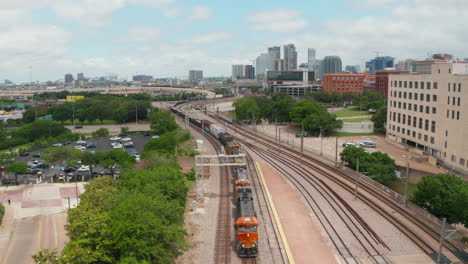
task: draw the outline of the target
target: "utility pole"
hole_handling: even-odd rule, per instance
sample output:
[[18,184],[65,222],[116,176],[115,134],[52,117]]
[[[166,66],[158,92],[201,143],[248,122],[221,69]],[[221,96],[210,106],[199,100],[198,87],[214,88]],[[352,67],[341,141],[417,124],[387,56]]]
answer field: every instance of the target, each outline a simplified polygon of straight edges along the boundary
[[281,128],[279,128],[278,135],[278,150],[280,154],[281,152]]
[[75,107],[73,102],[72,104],[72,122],[73,128],[75,125]]
[[337,159],[338,155],[338,136],[336,136],[336,140],[335,153],[335,166],[338,167],[338,157]]
[[[441,229],[440,243],[438,252],[437,263],[438,264],[442,263],[442,255],[443,245],[444,241],[452,235],[457,231],[456,229],[450,230],[446,230],[446,218],[443,218]],[[448,233],[446,236],[446,232]]]
[[322,127],[320,127],[320,156],[324,155],[323,154],[323,140],[322,131]]
[[359,158],[357,159],[356,168],[356,176],[355,189],[354,200],[358,199],[357,198],[358,191],[359,175]]
[[278,131],[277,118],[275,121],[275,141],[278,142]]
[[406,173],[404,189],[404,205],[407,206],[408,194],[408,185],[410,169],[410,165],[408,160],[407,159],[406,168]]
[[301,157],[300,155],[301,164],[302,166],[303,150],[303,146],[304,140],[303,142],[304,130],[304,125],[302,120],[301,127]]
[[136,114],[135,112],[136,116],[136,124],[138,124],[138,104],[136,103],[135,107],[136,105]]

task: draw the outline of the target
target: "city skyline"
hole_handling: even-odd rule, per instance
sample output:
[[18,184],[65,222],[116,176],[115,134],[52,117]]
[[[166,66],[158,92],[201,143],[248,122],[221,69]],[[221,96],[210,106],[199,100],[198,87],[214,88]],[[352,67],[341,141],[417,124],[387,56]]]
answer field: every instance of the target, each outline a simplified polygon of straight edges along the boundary
[[449,53],[460,59],[468,57],[468,51],[462,46],[466,37],[464,26],[468,20],[468,2],[453,0],[444,2],[444,12],[440,12],[440,2],[416,0],[400,1],[340,0],[314,3],[307,1],[296,1],[297,5],[286,5],[280,2],[257,1],[253,3],[241,1],[234,3],[219,3],[208,1],[154,0],[104,0],[98,1],[80,0],[70,1],[48,0],[39,1],[23,0],[0,3],[0,34],[0,78],[19,82],[55,80],[63,77],[65,73],[83,73],[87,76],[103,76],[110,72],[123,76],[146,74],[162,77],[186,76],[190,69],[202,69],[206,76],[231,76],[231,65],[238,64],[248,65],[270,47],[293,43],[297,49],[297,65],[307,62],[308,48],[315,48],[317,60],[332,55],[340,56],[344,65],[360,65],[363,69],[365,63],[377,55],[395,57],[395,62],[410,59],[424,59],[433,53]]

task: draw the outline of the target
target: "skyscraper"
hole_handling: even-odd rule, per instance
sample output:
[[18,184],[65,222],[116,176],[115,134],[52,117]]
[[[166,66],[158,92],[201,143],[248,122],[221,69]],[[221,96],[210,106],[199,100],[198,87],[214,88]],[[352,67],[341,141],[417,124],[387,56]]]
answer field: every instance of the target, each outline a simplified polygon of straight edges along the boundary
[[77,76],[77,80],[80,81],[84,81],[85,79],[84,74],[82,73],[78,73]]
[[195,84],[199,84],[203,79],[203,71],[201,70],[190,70],[189,73],[189,79],[190,83]]
[[270,58],[269,54],[265,53],[262,54],[256,58],[256,72],[257,80],[262,80],[265,76],[265,72],[271,65]]
[[244,65],[232,65],[232,79],[244,79]]
[[387,56],[383,57],[384,56],[380,57],[376,57],[370,61],[366,62],[366,68],[368,68],[371,74],[375,74],[377,70],[384,70],[387,68],[393,68],[394,66],[394,58],[392,57]]
[[270,67],[267,69],[272,70],[281,70],[281,68],[279,67],[281,63],[278,61],[281,59],[280,54],[280,48],[281,47],[276,46],[268,48],[268,54],[270,58]]
[[69,73],[64,75],[66,76],[64,77],[65,81],[66,84],[70,84],[73,83],[74,79],[72,74]]
[[317,63],[316,56],[316,50],[313,48],[308,48],[308,66],[310,70],[313,70]]
[[338,56],[326,56],[322,61],[321,65],[322,69],[322,75],[328,73],[341,73],[342,71],[342,62],[340,57]]
[[286,44],[288,45],[284,45],[284,70],[288,71],[297,69],[297,53],[294,44]]
[[255,78],[255,67],[254,69],[253,65],[245,65],[244,68],[245,72],[244,77],[245,75],[245,79],[247,79],[251,80]]

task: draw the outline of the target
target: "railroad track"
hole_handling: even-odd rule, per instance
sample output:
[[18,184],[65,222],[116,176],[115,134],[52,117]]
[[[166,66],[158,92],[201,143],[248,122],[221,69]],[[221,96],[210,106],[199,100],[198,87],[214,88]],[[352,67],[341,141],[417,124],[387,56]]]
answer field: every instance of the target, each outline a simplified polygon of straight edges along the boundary
[[[356,177],[347,172],[341,171],[331,165],[306,155],[303,155],[298,151],[282,146],[281,148],[284,153],[293,154],[288,157],[297,161],[319,172],[324,176],[330,179],[344,188],[351,192],[353,191],[348,184],[353,182]],[[387,199],[388,195],[369,184],[364,182],[360,184],[360,188],[371,194],[376,199],[384,203],[392,209],[396,211],[429,235],[437,242],[440,235],[437,229],[432,225],[427,224],[408,212],[393,200]],[[387,213],[384,217],[404,233],[410,239],[427,254],[434,259],[436,258],[436,248],[430,245],[407,227],[403,225],[393,215]],[[236,126],[237,132],[243,136],[256,142],[261,143],[270,149],[278,149],[277,143],[263,136],[255,135],[250,131],[240,126]],[[448,250],[462,261],[465,259],[466,253],[447,240],[443,247]],[[360,199],[367,203],[380,214],[382,214],[382,208],[369,198],[360,196]]]
[[[232,247],[232,235],[231,231],[232,223],[232,206],[231,201],[232,197],[231,188],[231,174],[228,168],[222,167],[220,170],[220,181],[219,185],[220,195],[220,200],[218,206],[218,211],[216,228],[216,232],[214,254],[214,263],[220,263],[227,264],[231,263]],[[205,137],[214,147],[217,154],[221,153],[221,143],[212,137],[210,133],[205,133]],[[202,129],[198,127],[191,123],[190,122],[190,127],[202,134]]]
[[[309,206],[314,213],[341,257],[345,262],[351,264],[360,262],[342,237],[339,231],[335,229],[336,221],[331,220],[321,207],[311,190],[296,176],[290,172],[294,172],[298,175],[305,175],[311,173],[305,169],[300,167],[298,163],[292,163],[278,154],[255,146],[243,140],[238,140],[245,145],[253,152],[267,161],[273,167],[284,175],[298,190],[306,200]],[[384,247],[388,248],[385,244],[376,234],[350,207],[346,207],[347,202],[338,200],[337,196],[331,189],[327,188],[327,185],[314,177],[308,177],[307,182],[329,203],[330,209],[334,211],[343,224],[349,229],[356,240],[362,248],[372,259],[373,263],[389,263],[381,254],[375,245],[380,244]],[[287,167],[287,169],[281,166],[278,162]]]
[[256,264],[257,262],[256,258],[243,258],[242,260],[242,264]]
[[[265,228],[264,238],[263,236],[261,241],[265,241],[268,245],[270,249],[272,259],[274,264],[279,263],[285,264],[289,263],[284,247],[283,243],[280,238],[279,232],[275,218],[274,218],[272,210],[267,201],[268,201],[267,195],[262,184],[259,176],[255,167],[255,165],[250,155],[246,153],[246,160],[248,168],[250,173],[252,184],[254,187],[254,191],[258,207],[257,212],[262,220],[261,226]],[[257,263],[255,262],[242,262],[245,263]],[[265,249],[261,250],[264,251]]]

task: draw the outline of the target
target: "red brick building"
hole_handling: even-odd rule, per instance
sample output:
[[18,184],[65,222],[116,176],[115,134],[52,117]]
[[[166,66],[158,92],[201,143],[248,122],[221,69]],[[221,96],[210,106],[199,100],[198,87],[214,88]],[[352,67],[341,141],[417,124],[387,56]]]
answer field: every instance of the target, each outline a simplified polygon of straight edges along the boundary
[[385,70],[376,71],[375,91],[380,93],[384,95],[387,100],[388,98],[388,85],[389,75],[392,74],[406,74],[410,73],[406,71],[386,70]]
[[363,91],[364,87],[364,80],[367,74],[363,73],[331,73],[327,74],[324,74],[323,81],[323,85],[322,90],[328,93],[332,93],[336,92],[340,94],[347,92],[359,93]]

